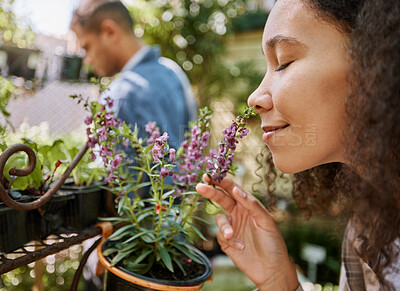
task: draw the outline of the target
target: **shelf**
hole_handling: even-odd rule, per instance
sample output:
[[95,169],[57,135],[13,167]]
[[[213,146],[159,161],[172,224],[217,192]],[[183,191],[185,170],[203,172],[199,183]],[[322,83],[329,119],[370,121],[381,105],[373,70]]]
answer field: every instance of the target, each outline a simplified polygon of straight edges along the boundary
[[7,254],[3,253],[0,253],[0,275],[8,272],[12,270],[31,263],[48,256],[59,252],[70,247],[71,246],[82,242],[97,235],[101,234],[101,229],[97,227],[93,227],[84,230],[78,233],[64,232],[57,234],[53,234],[41,241],[34,241],[27,244],[23,247]]

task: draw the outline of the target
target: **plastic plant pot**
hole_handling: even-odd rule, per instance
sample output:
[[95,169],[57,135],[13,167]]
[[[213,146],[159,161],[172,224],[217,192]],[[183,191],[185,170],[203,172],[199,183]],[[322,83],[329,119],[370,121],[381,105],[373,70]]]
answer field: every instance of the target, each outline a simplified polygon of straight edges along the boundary
[[106,191],[99,187],[107,185],[105,182],[100,182],[87,186],[75,186],[71,183],[65,184],[61,187],[60,191],[63,193],[68,193],[73,195],[74,199],[69,201],[66,205],[66,214],[64,223],[67,228],[71,228],[77,230],[81,230],[90,226],[92,226],[96,223],[99,216],[103,213],[105,208],[104,191]]
[[191,279],[178,281],[174,280],[161,280],[136,274],[118,266],[111,266],[111,260],[107,257],[103,256],[102,252],[110,241],[106,241],[104,244],[100,244],[98,248],[98,253],[99,261],[106,269],[104,280],[104,291],[128,291],[135,290],[139,291],[162,290],[190,291],[201,290],[201,288],[206,281],[209,281],[212,276],[212,267],[210,262],[206,256],[200,251],[194,248],[193,249],[198,255],[204,266],[204,270],[200,276]]
[[57,192],[50,201],[43,206],[40,210],[35,210],[31,213],[35,231],[35,239],[44,239],[51,234],[59,233],[63,227],[65,219],[67,214],[66,210],[66,206],[68,202],[74,199],[74,195],[70,193],[65,193]]
[[[29,222],[31,222],[31,211],[17,210],[11,208],[7,206],[2,202],[0,202],[0,252],[8,253],[20,248],[29,241],[33,240],[34,236],[34,231],[29,226]],[[12,196],[16,197],[15,200],[19,202],[27,202],[32,201],[31,197],[23,195],[17,191],[13,192]]]

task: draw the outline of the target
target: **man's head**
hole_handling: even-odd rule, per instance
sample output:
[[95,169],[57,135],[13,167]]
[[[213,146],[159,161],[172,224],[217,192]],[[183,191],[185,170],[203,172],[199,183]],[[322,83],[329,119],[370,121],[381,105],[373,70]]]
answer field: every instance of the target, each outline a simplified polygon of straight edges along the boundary
[[140,44],[133,34],[133,22],[128,10],[120,1],[112,0],[87,0],[82,2],[78,8],[74,13],[71,24],[71,28],[75,33],[82,47],[86,51],[85,62],[93,66],[95,73],[101,76],[112,76],[119,72],[132,55],[137,51]]

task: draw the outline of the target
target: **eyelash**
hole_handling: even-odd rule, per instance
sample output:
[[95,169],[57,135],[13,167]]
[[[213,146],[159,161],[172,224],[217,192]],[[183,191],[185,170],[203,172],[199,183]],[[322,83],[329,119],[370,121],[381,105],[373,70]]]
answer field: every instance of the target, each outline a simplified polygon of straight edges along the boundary
[[282,65],[275,70],[277,72],[285,69],[292,63],[294,62],[289,62],[289,63]]

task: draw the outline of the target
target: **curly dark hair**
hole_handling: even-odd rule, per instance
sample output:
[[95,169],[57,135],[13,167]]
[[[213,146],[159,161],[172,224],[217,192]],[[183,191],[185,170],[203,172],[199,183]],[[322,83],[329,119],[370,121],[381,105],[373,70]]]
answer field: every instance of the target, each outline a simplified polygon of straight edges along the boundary
[[[399,251],[393,242],[399,237],[400,217],[400,129],[400,42],[400,1],[396,0],[320,0],[303,0],[320,18],[334,25],[349,36],[349,51],[351,59],[350,93],[346,100],[346,119],[349,129],[344,133],[343,140],[346,150],[347,164],[333,163],[320,166],[292,175],[293,196],[298,207],[304,211],[307,218],[315,213],[326,213],[335,202],[350,213],[360,223],[356,231],[359,238],[363,239],[359,256],[372,267],[383,287],[390,290],[394,287],[384,279],[385,273],[400,271],[386,268],[392,264]],[[266,191],[271,201],[275,200],[274,195],[276,178],[283,175],[274,166],[270,152],[267,148],[258,157],[259,167],[256,172],[263,177],[268,186]]]

